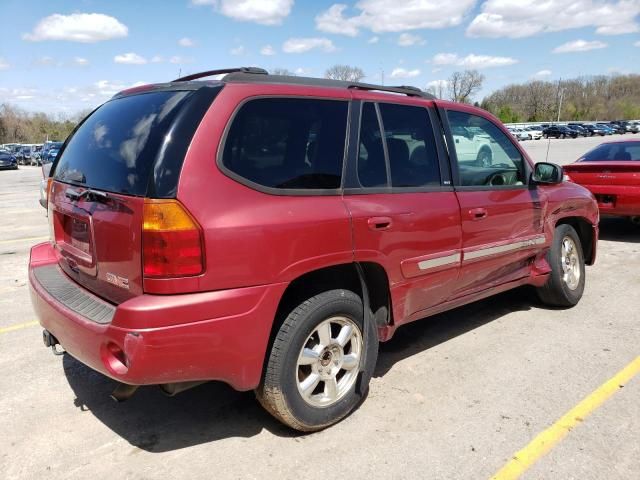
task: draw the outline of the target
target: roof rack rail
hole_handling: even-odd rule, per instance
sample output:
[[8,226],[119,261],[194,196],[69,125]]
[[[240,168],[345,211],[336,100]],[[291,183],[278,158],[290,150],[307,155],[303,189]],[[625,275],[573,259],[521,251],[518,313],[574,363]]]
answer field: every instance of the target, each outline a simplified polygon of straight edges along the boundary
[[436,99],[432,94],[425,92],[418,88],[413,86],[385,86],[361,83],[349,84],[347,88],[354,89],[372,91],[377,91],[394,93],[407,95],[408,96],[421,97],[427,99]]
[[182,82],[189,81],[211,76],[239,72],[244,73],[268,75],[268,72],[264,69],[256,67],[236,67],[234,68],[220,69],[201,72],[181,77],[172,81],[173,82]]

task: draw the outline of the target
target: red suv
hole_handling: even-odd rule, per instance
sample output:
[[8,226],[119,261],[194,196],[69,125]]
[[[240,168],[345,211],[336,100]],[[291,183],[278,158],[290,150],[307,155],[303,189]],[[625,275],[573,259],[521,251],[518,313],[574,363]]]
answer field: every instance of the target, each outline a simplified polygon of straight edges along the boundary
[[[29,269],[33,305],[43,327],[45,345],[63,349],[83,363],[121,383],[113,394],[118,400],[130,396],[138,385],[159,385],[170,394],[209,380],[224,381],[240,391],[254,389],[263,406],[285,424],[303,431],[319,430],[347,416],[365,395],[375,367],[379,341],[388,341],[399,326],[515,287],[533,285],[546,305],[575,306],[584,291],[585,265],[593,264],[596,255],[598,210],[592,194],[574,183],[562,183],[562,168],[549,163],[534,164],[495,117],[478,108],[439,100],[412,87],[388,87],[330,80],[269,75],[257,68],[205,72],[162,84],[142,86],[119,93],[88,116],[65,143],[51,171],[47,189],[51,241],[32,247]],[[198,78],[224,73],[222,80],[203,81]]]

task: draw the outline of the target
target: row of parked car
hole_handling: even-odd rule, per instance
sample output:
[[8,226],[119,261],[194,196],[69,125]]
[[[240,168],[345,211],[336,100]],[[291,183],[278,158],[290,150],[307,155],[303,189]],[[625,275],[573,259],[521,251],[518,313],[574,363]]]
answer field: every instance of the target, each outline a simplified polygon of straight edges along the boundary
[[12,143],[0,145],[0,168],[13,168],[17,169],[19,165],[25,165],[40,166],[44,164],[53,162],[62,145],[62,142],[48,141],[42,144],[22,144]]
[[578,122],[563,124],[548,124],[520,126],[507,126],[508,129],[516,139],[520,141],[525,140],[538,140],[542,138],[576,138],[580,136],[584,137],[597,135],[602,136],[617,134],[636,133],[640,132],[640,121],[612,121],[610,122],[604,122],[588,123]]

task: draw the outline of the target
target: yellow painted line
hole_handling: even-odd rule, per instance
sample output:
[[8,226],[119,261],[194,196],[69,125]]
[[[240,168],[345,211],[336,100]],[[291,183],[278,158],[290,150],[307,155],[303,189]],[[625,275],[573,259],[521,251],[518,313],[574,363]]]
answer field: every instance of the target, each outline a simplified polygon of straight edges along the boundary
[[613,377],[585,398],[572,409],[552,425],[533,439],[526,447],[516,453],[508,463],[493,476],[491,480],[508,480],[517,479],[539,459],[547,453],[557,444],[574,428],[640,372],[640,355],[620,371]]
[[22,324],[17,324],[6,327],[0,327],[0,334],[8,333],[11,332],[30,327],[34,326],[39,325],[39,321],[29,321],[31,322],[20,323]]
[[50,236],[40,236],[38,237],[31,237],[15,239],[8,240],[4,240],[0,241],[0,245],[3,244],[19,243],[23,242],[40,241],[48,240]]

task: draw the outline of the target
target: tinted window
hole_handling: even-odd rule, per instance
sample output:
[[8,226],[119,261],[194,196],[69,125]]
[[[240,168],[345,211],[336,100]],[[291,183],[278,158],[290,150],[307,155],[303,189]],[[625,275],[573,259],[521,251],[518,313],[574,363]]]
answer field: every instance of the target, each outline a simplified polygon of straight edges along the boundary
[[453,143],[458,161],[459,184],[463,186],[511,186],[524,184],[524,159],[513,143],[503,131],[492,122],[482,117],[458,111],[448,111],[448,117],[452,132]]
[[162,146],[171,140],[167,133],[177,113],[186,99],[192,93],[181,91],[166,91],[149,93],[120,98],[107,102],[93,113],[81,126],[69,141],[55,168],[55,180],[113,192],[145,196],[155,159]]
[[340,187],[347,125],[348,103],[344,101],[280,98],[251,100],[243,106],[235,117],[229,130],[223,153],[222,163],[230,171],[257,184],[273,188],[320,189],[334,189]]
[[640,144],[624,143],[611,143],[607,144],[602,144],[589,152],[583,157],[582,161],[640,161]]
[[358,176],[360,183],[363,187],[384,187],[388,185],[384,150],[381,131],[375,107],[373,103],[365,103],[363,107],[361,122],[358,155]]
[[389,159],[392,187],[411,187],[432,186],[440,184],[440,174],[436,147],[428,113],[425,108],[392,104],[379,104]]

